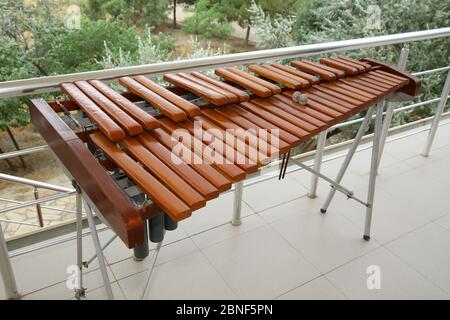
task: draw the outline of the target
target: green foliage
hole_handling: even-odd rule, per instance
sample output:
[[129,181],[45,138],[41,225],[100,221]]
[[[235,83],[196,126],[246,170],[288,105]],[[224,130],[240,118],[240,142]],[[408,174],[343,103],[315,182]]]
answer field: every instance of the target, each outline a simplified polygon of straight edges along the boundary
[[[450,2],[438,0],[380,0],[376,2],[381,11],[379,28],[371,28],[368,24],[368,6],[374,4],[372,0],[342,1],[307,0],[298,12],[293,34],[296,42],[300,44],[314,43],[391,34],[444,27],[450,25]],[[450,65],[450,37],[411,43],[407,66],[408,70],[419,71]],[[400,45],[363,49],[345,53],[355,58],[370,57],[395,64],[398,60],[401,47]],[[421,78],[422,82],[422,93],[418,100],[425,100],[440,96],[445,74],[440,74]],[[431,115],[434,105],[401,113],[393,119],[399,124],[412,121]]]
[[119,20],[128,26],[132,26],[137,25],[142,26],[146,25],[157,26],[163,22],[165,18],[168,5],[168,0],[109,0],[105,1],[101,0],[88,0],[87,2],[86,9],[87,15],[93,19],[104,19],[107,17],[111,17],[115,20]]
[[194,15],[185,19],[184,21],[182,30],[187,33],[191,33],[200,35],[206,38],[212,38],[214,37],[223,39],[227,39],[233,31],[231,24],[226,19],[225,15],[221,11],[218,3],[212,4],[207,0],[199,0],[194,7]]
[[295,22],[294,17],[286,15],[277,14],[273,17],[265,13],[261,6],[257,5],[254,0],[252,0],[252,3],[248,11],[250,15],[251,24],[255,30],[257,46],[261,48],[277,48],[290,46],[294,44],[291,34],[292,28]]

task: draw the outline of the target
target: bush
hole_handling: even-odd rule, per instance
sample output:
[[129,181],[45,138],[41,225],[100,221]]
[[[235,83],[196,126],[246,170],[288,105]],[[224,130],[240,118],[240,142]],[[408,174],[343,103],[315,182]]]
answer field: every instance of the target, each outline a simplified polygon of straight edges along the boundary
[[206,38],[213,38],[228,39],[232,33],[233,29],[230,23],[226,21],[225,16],[221,12],[218,4],[211,5],[207,0],[200,0],[195,4],[194,11],[194,15],[184,20],[182,30],[187,33],[196,34],[200,35]]

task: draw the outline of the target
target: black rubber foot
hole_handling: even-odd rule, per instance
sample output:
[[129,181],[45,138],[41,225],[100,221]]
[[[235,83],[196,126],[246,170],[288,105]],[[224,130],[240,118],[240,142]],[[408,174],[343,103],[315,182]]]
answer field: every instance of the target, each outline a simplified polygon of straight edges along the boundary
[[326,214],[326,209],[321,208],[320,211],[320,212],[324,214],[325,212]]
[[364,235],[363,238],[365,241],[369,241],[370,240],[370,236],[366,235]]

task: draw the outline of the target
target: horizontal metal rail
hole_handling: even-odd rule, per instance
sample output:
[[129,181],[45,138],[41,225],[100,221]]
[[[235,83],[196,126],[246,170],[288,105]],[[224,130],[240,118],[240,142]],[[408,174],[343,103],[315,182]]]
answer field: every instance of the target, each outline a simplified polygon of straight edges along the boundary
[[63,187],[52,184],[47,183],[35,180],[19,177],[2,173],[0,173],[0,180],[16,183],[28,185],[40,188],[56,191],[62,192],[71,193],[75,192],[75,190],[76,189]]
[[0,214],[11,211],[38,204],[63,198],[64,198],[73,194],[75,194],[75,191],[72,192],[55,194],[50,196],[39,198],[41,199],[27,201],[20,204],[17,204],[13,206],[7,207],[0,209]]
[[93,79],[104,80],[111,80],[123,76],[142,74],[152,76],[160,76],[166,73],[174,73],[210,69],[232,65],[253,63],[315,55],[365,48],[440,38],[450,36],[450,27],[419,31],[363,38],[297,46],[239,53],[159,63],[109,69],[36,78],[8,81],[0,83],[0,98],[14,97],[39,93],[59,91],[59,85],[64,82],[70,82]]
[[0,154],[0,160],[11,158],[19,156],[29,155],[30,154],[37,153],[48,150],[48,145],[41,145],[43,146],[32,147],[28,148]]

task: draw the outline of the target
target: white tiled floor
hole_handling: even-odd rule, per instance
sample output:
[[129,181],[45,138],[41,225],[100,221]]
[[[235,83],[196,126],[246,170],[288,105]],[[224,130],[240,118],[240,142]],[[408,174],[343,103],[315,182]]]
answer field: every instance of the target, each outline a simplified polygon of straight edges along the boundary
[[[292,173],[283,182],[273,179],[244,189],[242,226],[234,227],[229,224],[233,205],[233,193],[227,193],[209,203],[167,236],[150,283],[148,299],[233,299],[237,298],[262,299],[434,299],[450,299],[450,124],[440,127],[430,158],[424,158],[419,155],[426,137],[424,133],[387,143],[379,174],[375,200],[371,242],[362,241],[365,208],[337,193],[326,215],[320,214],[319,209],[329,189],[326,182],[319,182],[318,198],[312,199],[306,197],[310,175],[303,171]],[[75,263],[75,242],[69,242],[12,258],[20,290],[25,299],[72,299],[74,294],[66,288],[67,266]],[[105,252],[114,294],[117,299],[135,299],[140,297],[151,261],[151,257],[139,263],[131,258],[131,252],[117,239]],[[364,150],[357,153],[343,184],[364,199],[367,187],[370,150]],[[105,299],[105,294],[97,264],[93,264],[85,276],[88,299]],[[343,158],[327,162],[323,166],[323,173],[334,176]],[[374,269],[380,276],[380,289],[369,289],[367,283],[371,281]],[[84,238],[86,257],[93,252],[90,238]],[[103,242],[113,235],[111,231],[104,231],[99,234]]]

